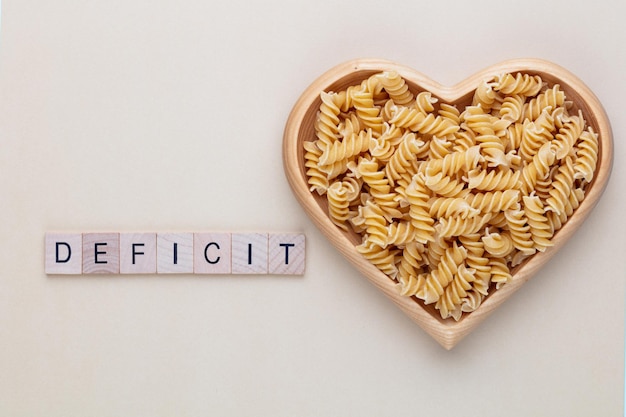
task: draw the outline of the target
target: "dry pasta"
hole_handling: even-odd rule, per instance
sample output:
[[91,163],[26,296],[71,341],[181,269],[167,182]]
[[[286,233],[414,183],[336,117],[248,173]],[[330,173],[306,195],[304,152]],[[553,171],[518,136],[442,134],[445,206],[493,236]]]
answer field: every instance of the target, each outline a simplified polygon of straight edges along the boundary
[[514,279],[514,267],[538,251],[546,251],[552,244],[552,238],[578,207],[594,177],[598,159],[598,135],[587,123],[582,112],[575,108],[560,85],[547,83],[538,75],[523,73],[506,73],[481,81],[465,107],[442,102],[430,92],[414,90],[396,71],[378,73],[341,91],[322,91],[314,136],[304,143],[305,166],[310,191],[328,199],[328,217],[340,228],[361,237],[356,250],[397,284],[399,293],[433,305],[443,319],[458,320],[476,310],[489,295]]

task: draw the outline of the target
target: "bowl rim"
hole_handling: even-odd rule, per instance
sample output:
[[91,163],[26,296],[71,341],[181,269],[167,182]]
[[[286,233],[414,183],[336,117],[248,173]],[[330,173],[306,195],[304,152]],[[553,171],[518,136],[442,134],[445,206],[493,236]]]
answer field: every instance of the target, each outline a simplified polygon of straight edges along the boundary
[[[284,170],[290,186],[298,201],[310,218],[335,248],[354,265],[361,274],[377,287],[407,315],[446,349],[452,348],[534,275],[544,264],[550,260],[586,219],[604,191],[609,179],[613,162],[613,138],[610,123],[603,106],[593,92],[575,75],[557,64],[541,59],[533,58],[513,59],[504,61],[479,71],[453,86],[442,85],[416,70],[389,60],[365,58],[347,61],[328,70],[311,83],[300,96],[294,105],[287,120],[283,136],[283,160]],[[395,287],[397,283],[356,252],[353,241],[330,221],[327,215],[321,209],[313,193],[309,191],[304,164],[301,132],[308,113],[318,109],[321,102],[319,96],[322,91],[327,91],[356,75],[360,76],[394,70],[412,86],[429,91],[441,100],[453,104],[474,91],[479,82],[502,73],[526,73],[539,75],[546,81],[559,84],[571,100],[584,109],[586,122],[595,127],[599,137],[599,152],[595,176],[581,204],[553,238],[554,246],[529,258],[513,275],[513,280],[488,296],[478,308],[458,321],[442,319],[413,297],[400,296]]]

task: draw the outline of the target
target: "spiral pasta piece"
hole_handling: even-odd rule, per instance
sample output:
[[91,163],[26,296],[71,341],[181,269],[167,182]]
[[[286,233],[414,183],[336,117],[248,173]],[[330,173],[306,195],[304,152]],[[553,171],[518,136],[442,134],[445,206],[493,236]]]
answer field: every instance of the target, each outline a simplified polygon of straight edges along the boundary
[[460,216],[456,216],[440,219],[439,223],[436,228],[437,232],[443,237],[448,238],[453,236],[457,236],[476,233],[481,230],[494,214],[490,213],[486,213],[484,214],[467,218],[463,218]]
[[356,114],[365,127],[371,128],[374,133],[381,134],[383,129],[383,119],[380,115],[380,109],[374,106],[372,92],[361,90],[357,90],[352,93],[352,103],[356,111]]
[[473,209],[481,213],[493,213],[505,211],[513,206],[518,202],[520,194],[519,190],[511,189],[501,191],[497,191],[489,193],[484,193],[468,194],[464,198]]
[[394,198],[389,182],[382,170],[380,170],[377,161],[361,158],[358,163],[356,173],[362,179],[369,189],[369,193],[378,206],[382,208],[388,218],[398,217],[402,215],[397,209],[399,204]]
[[[467,293],[467,295],[462,301],[460,309],[462,313],[470,313],[476,311],[481,304],[485,296],[476,290],[472,289]],[[453,314],[453,317],[458,321],[460,317]]]
[[524,111],[525,97],[521,95],[512,95],[504,98],[501,106],[499,110],[499,115],[501,119],[509,121],[513,123],[516,122],[521,122],[523,119]]
[[439,173],[427,177],[424,182],[427,187],[435,193],[444,197],[461,197],[465,188],[465,183],[449,176],[445,176],[443,173]]
[[458,216],[463,219],[476,216],[480,213],[479,209],[475,208],[468,202],[466,198],[457,198],[433,197],[428,202],[430,207],[429,214],[432,218],[444,218]]
[[395,264],[395,257],[399,250],[390,249],[389,247],[384,248],[370,241],[367,240],[356,246],[356,250],[381,271],[391,278],[395,279],[397,275],[398,270]]
[[438,111],[438,115],[447,120],[451,123],[456,126],[460,126],[461,123],[460,112],[456,106],[445,103],[441,103]]
[[422,265],[423,267],[423,256],[424,246],[415,241],[409,243],[404,247],[400,261],[398,264],[398,268],[397,281],[398,279],[400,293],[405,296],[411,296],[416,294],[424,284]]
[[386,166],[386,175],[391,185],[405,173],[412,165],[412,161],[415,160],[416,155],[421,149],[421,147],[424,143],[418,140],[414,133],[411,132],[404,135],[399,145]]
[[398,145],[403,137],[403,133],[401,129],[394,125],[391,125],[385,122],[383,125],[383,133],[378,137],[372,137],[370,141],[369,152],[374,159],[385,163],[389,161],[395,152]]
[[506,139],[507,145],[505,148],[506,151],[515,151],[519,154],[518,150],[521,145],[524,129],[524,123],[518,122],[510,125],[507,129],[505,137]]
[[482,239],[483,234],[477,233],[459,236],[458,239],[464,248],[466,248],[468,255],[465,261],[468,267],[474,270],[475,280],[473,287],[473,290],[485,296],[488,295],[489,287],[491,279],[491,269],[489,265],[489,259],[486,257],[484,243]]
[[500,191],[512,189],[519,189],[520,183],[521,171],[507,170],[499,170],[475,169],[467,173],[467,185],[470,190],[474,189],[482,191]]
[[492,276],[491,281],[496,284],[496,289],[500,289],[503,285],[512,281],[512,276],[509,268],[505,259],[503,258],[494,257],[489,259],[489,264],[491,268]]
[[563,211],[561,213],[557,213],[553,211],[547,211],[546,216],[550,224],[552,232],[555,232],[559,230],[578,207],[580,203],[584,197],[584,191],[580,188],[575,188],[569,195],[567,200],[564,203]]
[[327,165],[331,164],[354,157],[370,149],[370,143],[372,139],[372,131],[368,129],[367,131],[362,131],[359,133],[353,133],[342,140],[334,142],[324,149],[322,154],[319,159],[319,163],[322,165]]
[[417,96],[415,100],[414,106],[417,111],[426,114],[430,113],[434,111],[434,105],[438,100],[432,96],[431,92],[420,92]]
[[523,193],[528,194],[533,190],[537,183],[548,176],[552,165],[556,159],[556,154],[551,143],[548,142],[541,146],[541,147],[530,163],[523,168],[521,172],[521,189]]
[[528,74],[517,73],[515,76],[509,73],[507,73],[495,78],[494,86],[494,90],[507,95],[522,95],[526,97],[536,96],[543,86],[543,82],[540,76],[536,75],[535,76]]
[[338,139],[339,127],[340,120],[339,115],[342,111],[335,101],[335,94],[322,92],[320,96],[322,102],[314,125],[317,139],[318,139],[318,147],[322,150],[329,146]]
[[388,224],[385,218],[382,208],[375,204],[372,200],[368,200],[365,205],[360,207],[362,211],[360,214],[364,221],[366,229],[366,241],[370,242],[373,244],[383,247],[387,247],[387,233],[388,235],[387,226]]
[[503,258],[507,256],[514,251],[515,247],[514,247],[512,239],[509,234],[493,232],[486,232],[482,239],[485,251],[490,255],[494,257],[498,257]]
[[416,173],[412,181],[406,189],[406,195],[409,206],[409,211],[410,221],[416,230],[415,237],[416,241],[424,244],[430,241],[434,240],[434,236],[435,230],[433,226],[434,222],[433,218],[429,214],[428,201],[430,197],[422,176]]
[[345,223],[349,216],[349,202],[346,195],[348,193],[339,180],[330,185],[327,191],[328,195],[329,211],[330,217],[334,224],[343,229],[347,230]]
[[574,165],[574,179],[582,179],[588,183],[590,183],[593,179],[597,164],[598,154],[598,136],[591,127],[589,129],[581,133],[577,146],[576,155],[576,159]]
[[566,205],[574,183],[574,168],[572,158],[568,157],[558,169],[552,183],[552,188],[549,192],[550,196],[546,201],[546,209],[560,214],[564,211]]
[[339,139],[348,137],[354,134],[358,134],[363,128],[361,125],[361,123],[355,113],[351,111],[345,115],[345,119],[340,123],[338,128],[340,135]]
[[465,172],[477,168],[480,162],[484,160],[480,152],[480,146],[476,145],[469,148],[463,151],[452,152],[439,159],[432,159],[426,163],[425,171],[426,175],[432,176],[441,173],[445,176],[450,176],[459,172]]
[[493,124],[496,122],[497,118],[493,116],[480,106],[471,106],[466,108],[464,112],[461,114],[461,118],[465,123],[465,127],[473,132],[478,136],[483,135],[496,135],[496,126]]
[[434,270],[426,277],[423,289],[414,295],[419,298],[424,300],[425,304],[429,304],[437,302],[450,282],[451,282],[459,267],[463,262],[467,256],[467,252],[465,248],[461,247],[455,243],[446,250],[435,270]]
[[538,118],[541,113],[547,108],[549,107],[553,109],[563,106],[565,100],[565,96],[564,92],[560,90],[560,85],[556,83],[553,87],[546,90],[523,105],[523,118],[528,119],[532,121]]
[[413,132],[424,134],[428,134],[442,137],[455,132],[460,128],[447,119],[437,116],[432,113],[424,113],[416,108],[397,107],[390,122],[401,128],[406,128]]
[[426,243],[426,249],[427,247],[425,262],[429,266],[430,271],[436,269],[445,253],[446,250],[451,246],[451,242],[439,234],[435,233],[431,241]]
[[417,242],[415,238],[417,232],[413,224],[409,221],[401,221],[392,223],[387,226],[387,239],[385,243],[387,245],[403,246],[408,244],[412,242]]
[[325,194],[329,186],[329,181],[327,175],[320,170],[319,157],[321,156],[322,152],[314,142],[306,141],[303,144],[305,151],[304,155],[308,186],[310,186],[309,191],[316,192],[321,195]]
[[547,110],[544,110],[540,118],[533,122],[527,121],[524,123],[524,127],[519,148],[521,157],[526,161],[530,161],[542,146],[547,142],[551,141],[553,137],[550,127],[554,128],[553,119]]
[[475,280],[475,271],[468,268],[463,264],[461,264],[454,275],[452,281],[446,286],[442,295],[436,302],[435,307],[440,313],[442,320],[454,316],[457,320],[460,316],[461,310],[460,308],[463,301],[467,296],[468,292],[472,287],[472,284]]
[[485,111],[489,111],[498,98],[497,94],[493,87],[493,83],[483,80],[478,86],[474,94],[472,102],[472,106],[479,106],[485,110]]
[[409,89],[404,79],[395,71],[386,71],[378,75],[378,77],[383,88],[388,94],[390,99],[394,102],[400,105],[407,105],[413,101],[414,97],[413,93]]
[[433,136],[431,140],[427,142],[428,146],[428,156],[430,160],[442,159],[451,153],[454,144],[447,139]]
[[551,239],[553,235],[550,224],[545,214],[545,209],[539,197],[531,194],[530,196],[524,196],[523,201],[524,211],[528,220],[528,224],[535,249],[539,251],[544,252],[549,247],[553,246]]
[[561,160],[568,156],[572,150],[575,143],[579,138],[585,127],[585,122],[581,115],[577,116],[570,116],[569,120],[564,125],[555,136],[553,141],[556,146],[556,156],[558,160]]
[[524,212],[521,208],[516,208],[505,211],[505,215],[511,238],[516,249],[525,254],[530,255],[536,252],[532,238],[532,234],[530,231],[530,226],[527,225],[527,219]]

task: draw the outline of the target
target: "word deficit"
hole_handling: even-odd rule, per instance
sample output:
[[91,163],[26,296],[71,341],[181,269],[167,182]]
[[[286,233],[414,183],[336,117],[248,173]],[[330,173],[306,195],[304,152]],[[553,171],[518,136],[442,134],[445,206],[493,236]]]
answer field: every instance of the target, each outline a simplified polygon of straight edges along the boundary
[[197,274],[262,274],[303,275],[305,267],[305,234],[251,233],[116,233],[45,233],[45,274]]

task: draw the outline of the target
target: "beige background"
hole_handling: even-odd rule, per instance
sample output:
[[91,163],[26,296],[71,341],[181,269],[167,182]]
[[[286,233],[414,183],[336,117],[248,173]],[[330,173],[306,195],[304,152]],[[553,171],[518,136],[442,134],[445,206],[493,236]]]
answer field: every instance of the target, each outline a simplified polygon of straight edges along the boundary
[[[512,2],[330,1],[211,2],[204,0],[107,0],[85,1],[3,0],[0,55],[0,416],[381,416],[448,415],[487,416],[619,416],[623,414],[624,304],[626,267],[624,171],[626,124],[624,117],[626,58],[623,2],[540,1]],[[452,352],[445,351],[407,318],[333,250],[300,209],[285,180],[281,160],[282,131],[291,106],[309,83],[333,65],[358,57],[387,58],[413,67],[445,84],[453,84],[484,67],[510,58],[539,57],[558,63],[578,75],[600,97],[613,124],[616,162],[608,188],[594,213],[554,260]],[[43,235],[50,230],[79,231],[235,231],[304,232],[307,236],[307,272],[303,277],[248,276],[47,277],[43,271]]]

